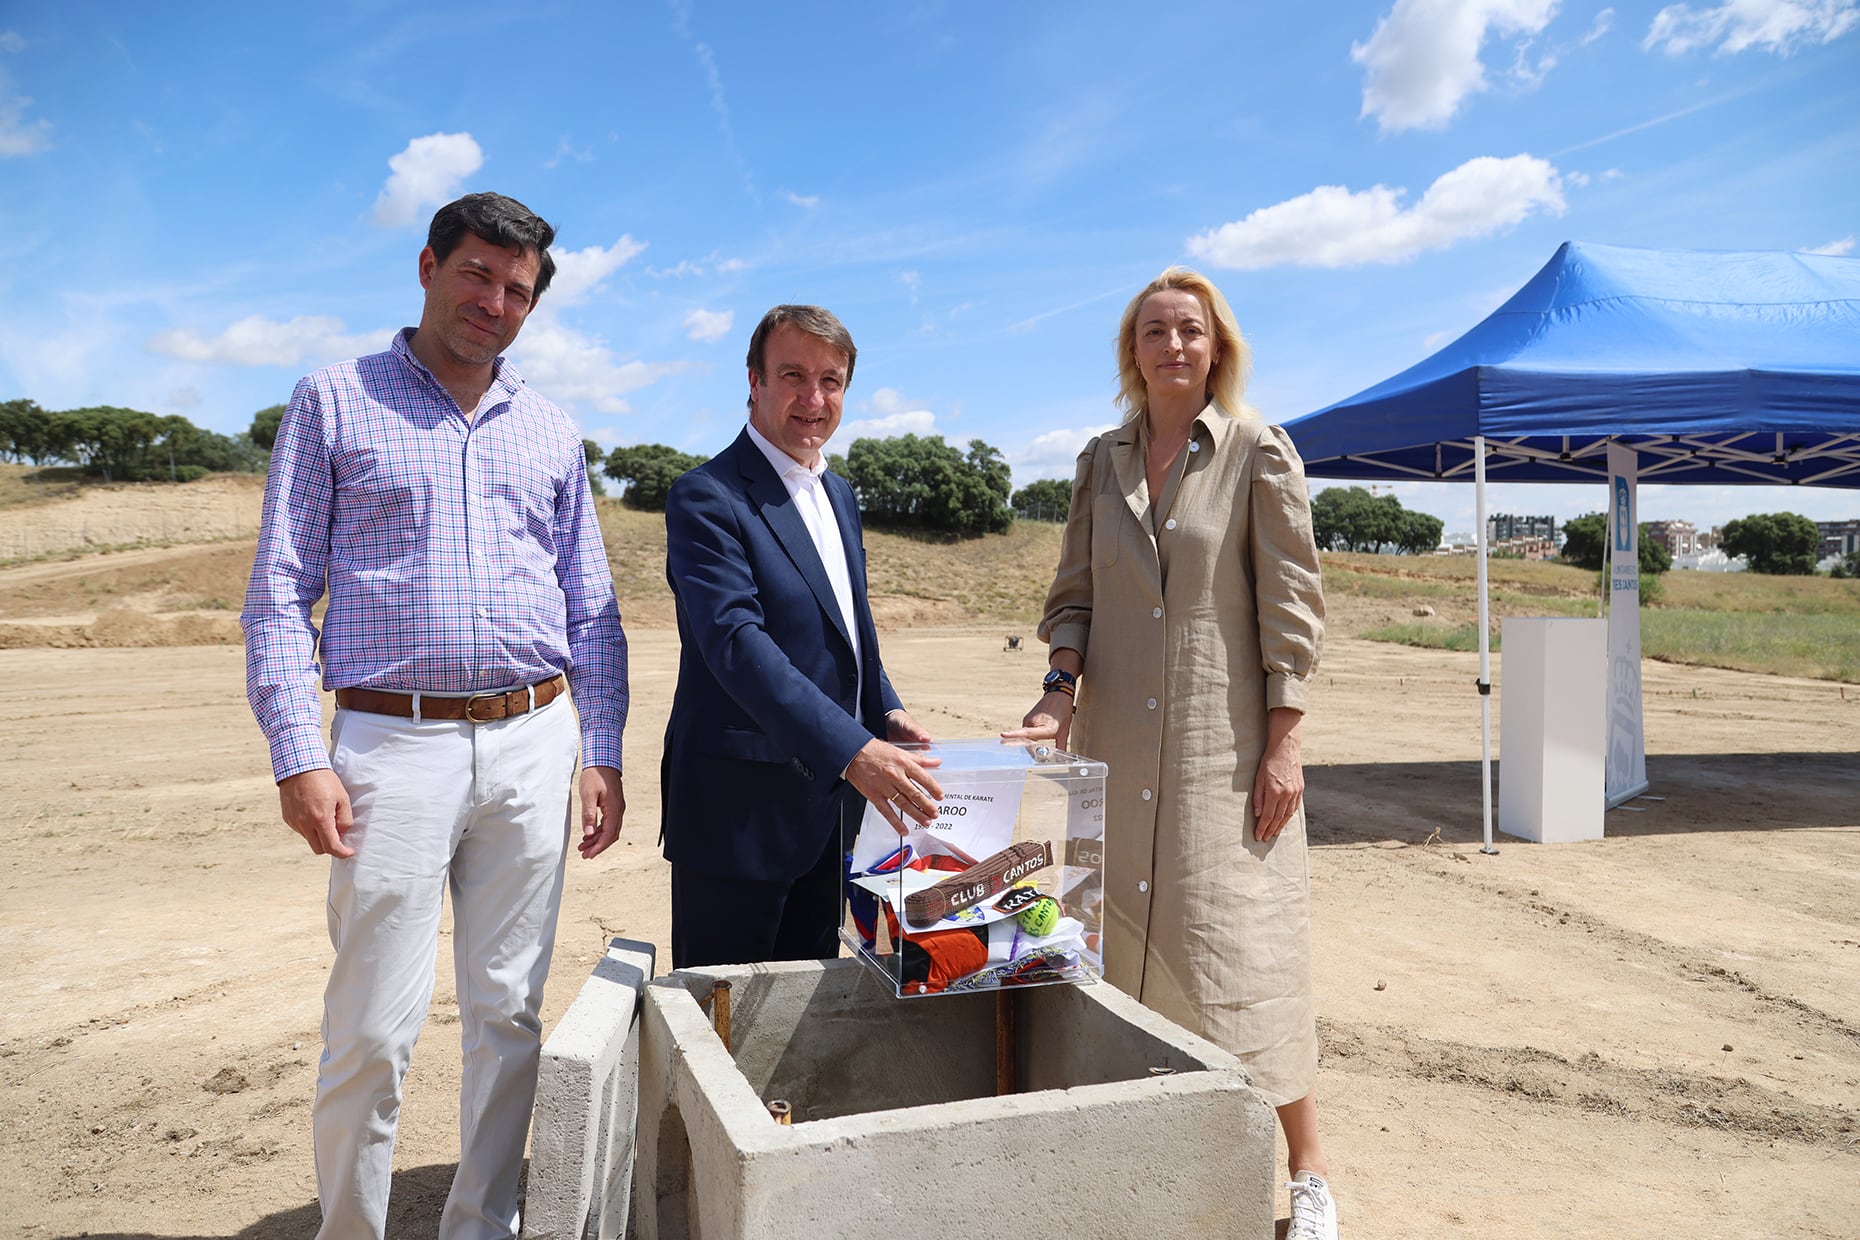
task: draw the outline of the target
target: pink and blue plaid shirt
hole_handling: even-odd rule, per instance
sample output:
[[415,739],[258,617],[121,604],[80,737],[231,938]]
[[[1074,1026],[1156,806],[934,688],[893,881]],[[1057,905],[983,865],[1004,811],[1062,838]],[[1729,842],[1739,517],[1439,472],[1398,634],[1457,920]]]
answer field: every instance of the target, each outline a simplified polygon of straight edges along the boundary
[[580,432],[559,408],[529,390],[510,364],[498,358],[487,398],[472,421],[408,348],[408,328],[397,335],[390,350],[325,368],[300,380],[279,428],[272,455],[256,558],[244,605],[248,698],[269,743],[276,779],[329,765],[317,687],[319,634],[310,610],[327,589],[329,602],[321,634],[322,686],[460,695],[529,684],[567,672],[581,724],[584,764],[618,767],[628,702],[626,644],[589,486]]

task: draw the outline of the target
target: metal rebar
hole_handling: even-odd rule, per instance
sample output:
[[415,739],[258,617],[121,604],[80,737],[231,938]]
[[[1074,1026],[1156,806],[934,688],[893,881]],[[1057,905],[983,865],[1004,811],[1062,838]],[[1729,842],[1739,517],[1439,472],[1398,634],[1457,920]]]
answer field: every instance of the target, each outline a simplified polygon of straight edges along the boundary
[[997,990],[996,998],[996,1096],[1010,1095],[1017,1092],[1017,1061],[1014,996],[1006,990]]
[[714,1029],[727,1052],[731,1052],[731,1030],[730,995],[732,984],[729,980],[716,980],[713,985],[711,995],[711,1014]]

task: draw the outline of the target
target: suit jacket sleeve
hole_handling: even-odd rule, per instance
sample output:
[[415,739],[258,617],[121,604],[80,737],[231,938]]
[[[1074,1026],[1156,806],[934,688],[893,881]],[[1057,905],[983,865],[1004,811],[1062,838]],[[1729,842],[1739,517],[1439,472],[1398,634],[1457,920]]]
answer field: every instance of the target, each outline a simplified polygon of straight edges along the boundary
[[[713,477],[695,470],[678,479],[667,499],[668,570],[692,635],[711,674],[766,735],[790,747],[814,772],[839,774],[873,735],[802,673],[770,634],[740,523],[754,516]],[[897,699],[887,682],[882,690],[893,703]],[[787,562],[766,569],[794,571]]]

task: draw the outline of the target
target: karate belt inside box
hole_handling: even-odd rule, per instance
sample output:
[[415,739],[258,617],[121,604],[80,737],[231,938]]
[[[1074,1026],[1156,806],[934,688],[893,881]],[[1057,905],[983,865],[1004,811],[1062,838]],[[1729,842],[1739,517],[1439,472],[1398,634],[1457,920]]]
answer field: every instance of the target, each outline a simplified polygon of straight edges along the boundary
[[1105,764],[1044,745],[973,739],[904,747],[942,760],[931,772],[944,793],[936,823],[900,835],[871,804],[842,828],[848,863],[848,909],[841,936],[902,998],[1025,986],[1090,982],[1102,976],[1101,936],[1103,895]]

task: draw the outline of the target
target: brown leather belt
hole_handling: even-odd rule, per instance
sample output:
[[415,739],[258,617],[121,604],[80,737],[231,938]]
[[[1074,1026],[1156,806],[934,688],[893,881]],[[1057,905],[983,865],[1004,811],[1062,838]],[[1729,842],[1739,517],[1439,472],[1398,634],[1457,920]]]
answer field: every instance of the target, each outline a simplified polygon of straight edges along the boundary
[[[549,704],[567,689],[565,677],[558,675],[535,685],[506,692],[460,697],[420,695],[418,717],[424,720],[490,722],[520,715]],[[343,688],[336,691],[336,704],[343,709],[408,718],[415,718],[415,695],[362,688]]]

